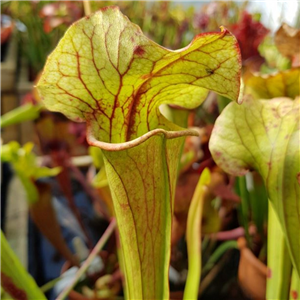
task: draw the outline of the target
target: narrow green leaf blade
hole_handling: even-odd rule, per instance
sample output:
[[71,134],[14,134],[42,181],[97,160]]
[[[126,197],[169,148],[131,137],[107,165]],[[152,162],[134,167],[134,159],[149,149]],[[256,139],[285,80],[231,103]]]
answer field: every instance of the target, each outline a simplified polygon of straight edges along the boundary
[[8,127],[6,126],[17,124],[22,122],[36,119],[39,115],[39,111],[42,107],[38,105],[27,104],[19,107],[1,116],[0,124],[1,128]]
[[268,272],[266,292],[266,300],[281,299],[288,299],[290,287],[290,283],[292,272],[292,265],[290,257],[287,255],[288,249],[287,250],[286,240],[277,216],[272,206],[272,203],[269,202],[269,206],[268,229],[268,251],[267,258]]
[[205,191],[206,187],[210,182],[210,172],[208,168],[205,168],[201,174],[199,181],[197,185],[191,202],[188,214],[186,235],[188,255],[188,274],[185,288],[184,293],[184,300],[194,299],[198,299],[198,293],[200,281],[202,264],[201,257],[201,225],[202,215],[204,200]]
[[300,278],[297,273],[295,269],[293,269],[291,281],[290,291],[290,295],[289,300],[298,300],[300,296]]
[[18,300],[38,300],[46,300],[45,295],[41,291],[33,279],[27,272],[21,264],[19,260],[10,247],[2,231],[1,232],[1,285],[4,289],[13,299]]

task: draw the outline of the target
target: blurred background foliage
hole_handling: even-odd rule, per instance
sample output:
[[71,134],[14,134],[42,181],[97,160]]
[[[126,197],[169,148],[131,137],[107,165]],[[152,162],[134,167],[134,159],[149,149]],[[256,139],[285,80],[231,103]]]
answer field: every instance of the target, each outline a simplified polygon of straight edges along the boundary
[[[218,31],[221,25],[226,27],[236,35],[241,46],[243,58],[245,60],[260,53],[266,53],[266,47],[271,48],[273,44],[270,40],[258,51],[258,46],[270,31],[260,21],[262,15],[259,11],[249,14],[246,10],[249,5],[248,1],[238,2],[219,1],[215,2],[188,2],[144,1],[90,1],[91,11],[94,12],[105,6],[112,5],[118,5],[123,13],[128,16],[131,21],[139,25],[144,33],[156,42],[170,49],[176,49],[186,46],[195,35],[204,32]],[[1,1],[1,8],[2,14],[8,15],[16,22],[21,49],[21,54],[26,60],[29,66],[29,79],[33,81],[43,66],[47,58],[67,29],[72,23],[84,16],[84,9],[82,1]],[[284,66],[287,62],[282,62]]]

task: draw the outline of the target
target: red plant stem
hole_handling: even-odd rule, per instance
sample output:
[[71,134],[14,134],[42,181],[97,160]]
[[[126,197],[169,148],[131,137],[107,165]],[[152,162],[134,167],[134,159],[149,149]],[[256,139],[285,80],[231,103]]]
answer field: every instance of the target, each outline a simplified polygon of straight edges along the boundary
[[75,277],[72,281],[70,285],[65,288],[62,292],[56,299],[57,300],[64,300],[76,284],[78,281],[87,270],[96,256],[97,256],[107,241],[113,232],[116,226],[116,222],[115,218],[113,218],[110,223],[106,230],[91,252],[89,256],[85,261],[77,272]]
[[197,173],[201,174],[203,170],[207,167],[208,168],[210,168],[215,164],[212,158],[213,157],[210,157],[200,163],[197,169]]
[[[239,227],[232,230],[218,232],[210,235],[210,237],[219,241],[234,240],[239,239],[237,238],[245,236],[245,231],[243,227]],[[255,225],[254,227],[253,225],[249,227],[249,232],[251,235],[255,234],[256,230]]]

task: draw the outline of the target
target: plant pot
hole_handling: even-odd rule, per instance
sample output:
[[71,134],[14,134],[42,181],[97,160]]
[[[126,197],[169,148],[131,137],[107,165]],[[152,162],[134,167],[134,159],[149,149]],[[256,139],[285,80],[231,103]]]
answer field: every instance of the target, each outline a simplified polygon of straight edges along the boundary
[[246,238],[242,237],[238,239],[238,245],[240,252],[240,259],[238,271],[238,276],[239,282],[242,288],[246,294],[250,296],[251,299],[256,300],[265,300],[266,290],[267,266],[258,259],[247,246]]

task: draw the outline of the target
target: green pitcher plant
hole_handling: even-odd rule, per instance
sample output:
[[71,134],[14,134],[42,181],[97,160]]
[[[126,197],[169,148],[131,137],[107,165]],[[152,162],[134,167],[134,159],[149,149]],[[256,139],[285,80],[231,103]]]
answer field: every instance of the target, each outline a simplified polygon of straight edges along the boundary
[[300,91],[299,66],[287,70],[267,75],[258,73],[246,76],[245,85],[245,100],[243,106],[229,104],[216,121],[210,142],[210,149],[217,164],[230,174],[243,175],[249,170],[255,170],[261,174],[268,192],[269,204],[268,227],[268,272],[266,294],[266,299],[297,299],[296,295],[300,294],[300,255],[300,237],[299,233],[300,223],[299,217],[300,213],[300,153],[299,102]]
[[[264,180],[270,201],[279,221],[286,240],[288,250],[296,273],[300,274],[300,236],[299,232],[300,224],[300,156],[299,145],[300,133],[299,120],[300,98],[292,99],[283,97],[266,100],[255,100],[250,97],[244,101],[243,105],[239,106],[230,103],[218,118],[215,125],[210,142],[210,149],[215,160],[226,172],[236,175],[243,175],[249,170],[255,170],[259,172]],[[277,229],[277,234],[281,234]]]
[[163,104],[171,104],[191,109],[201,105],[210,90],[234,100],[238,101],[240,87],[241,57],[236,39],[223,27],[219,33],[207,33],[196,36],[188,46],[182,49],[173,51],[156,44],[144,35],[138,26],[132,23],[115,7],[106,7],[101,10],[77,22],[70,27],[54,51],[49,57],[37,87],[46,106],[49,110],[61,112],[74,121],[87,122],[87,139],[90,145],[98,147],[102,149],[107,177],[113,200],[114,211],[118,225],[122,250],[123,269],[126,284],[125,288],[128,299],[169,299],[169,289],[168,272],[170,256],[171,227],[174,195],[178,165],[184,138],[189,135],[197,135],[195,131],[182,128],[167,120],[160,111],[159,106]]

